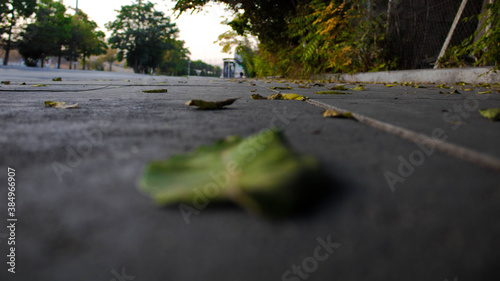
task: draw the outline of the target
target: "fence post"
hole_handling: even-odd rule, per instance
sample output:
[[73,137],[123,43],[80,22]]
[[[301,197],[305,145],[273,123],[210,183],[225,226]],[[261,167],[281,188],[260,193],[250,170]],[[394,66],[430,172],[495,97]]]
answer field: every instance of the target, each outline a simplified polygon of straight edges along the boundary
[[435,69],[439,68],[439,61],[444,55],[452,38],[453,35],[456,28],[467,3],[467,0],[462,0],[462,2],[452,25],[445,41],[434,66],[434,70]]

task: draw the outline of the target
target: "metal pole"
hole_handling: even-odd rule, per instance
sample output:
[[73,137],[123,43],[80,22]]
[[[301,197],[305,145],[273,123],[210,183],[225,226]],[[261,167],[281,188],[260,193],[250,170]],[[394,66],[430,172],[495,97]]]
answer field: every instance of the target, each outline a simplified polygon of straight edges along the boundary
[[453,23],[448,34],[446,39],[443,45],[438,57],[434,66],[434,70],[439,68],[439,61],[444,55],[452,38],[453,35],[456,28],[467,3],[467,0],[462,0],[462,2],[457,13]]

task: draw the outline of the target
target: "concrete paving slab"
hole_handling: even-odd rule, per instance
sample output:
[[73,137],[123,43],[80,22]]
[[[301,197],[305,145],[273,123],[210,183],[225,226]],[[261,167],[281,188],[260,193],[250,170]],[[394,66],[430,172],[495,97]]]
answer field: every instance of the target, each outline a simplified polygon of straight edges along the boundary
[[[419,147],[411,142],[351,120],[322,118],[322,109],[300,101],[267,101],[249,99],[252,92],[268,95],[274,93],[264,88],[226,80],[189,78],[187,83],[177,83],[182,78],[154,77],[169,84],[168,93],[146,94],[141,90],[157,88],[145,76],[132,76],[129,83],[146,83],[138,86],[120,83],[98,91],[70,92],[73,86],[60,86],[65,92],[0,92],[0,167],[3,172],[10,166],[16,169],[18,220],[16,234],[16,275],[7,272],[7,243],[0,241],[0,280],[386,280],[496,280],[500,273],[496,265],[499,258],[500,210],[500,175],[494,172],[438,152],[417,159]],[[314,202],[315,207],[302,215],[276,221],[252,216],[233,206],[209,206],[191,217],[188,225],[177,207],[159,208],[146,196],[137,190],[137,183],[146,164],[154,160],[185,152],[233,134],[246,136],[272,126],[281,127],[293,150],[318,157],[330,179],[325,187],[331,192]],[[364,112],[391,123],[398,116],[406,116],[398,124],[424,133],[435,124],[444,127],[440,110],[461,101],[453,99],[414,101],[413,96],[372,89],[368,92],[343,98],[326,96],[322,101]],[[230,97],[240,98],[235,104],[223,111],[201,111],[186,107],[183,103],[192,98],[224,99]],[[456,140],[467,139],[468,127],[489,128],[481,119],[471,116],[457,132]],[[45,99],[80,103],[80,109],[64,110],[42,107]],[[109,85],[90,74],[82,73],[82,84]],[[498,151],[488,140],[483,151],[496,155]],[[384,109],[385,114],[370,110],[370,102]],[[401,180],[388,184],[388,173],[399,176]],[[27,71],[25,82],[36,82],[28,77],[43,76]],[[1,77],[10,75],[9,69],[0,68]],[[53,169],[57,164],[66,165],[70,170]],[[421,92],[422,97],[432,97],[434,93]],[[401,98],[400,104],[393,104],[393,97]],[[424,125],[411,120],[415,114]],[[6,184],[5,173],[0,178]],[[6,221],[6,209],[1,217]]]

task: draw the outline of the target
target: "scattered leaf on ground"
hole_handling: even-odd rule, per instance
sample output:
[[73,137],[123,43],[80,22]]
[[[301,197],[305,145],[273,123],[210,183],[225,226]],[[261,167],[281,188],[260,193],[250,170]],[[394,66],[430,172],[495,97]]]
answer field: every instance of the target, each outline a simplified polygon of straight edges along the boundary
[[56,77],[58,78],[53,78],[52,81],[62,81],[62,78],[60,77]]
[[416,84],[412,87],[417,88],[427,88],[425,86],[421,86]]
[[26,85],[26,83],[24,82],[20,83],[17,84],[19,85]]
[[268,97],[267,99],[272,100],[299,100],[303,101],[308,99],[308,98],[301,95],[289,93],[285,94],[278,93],[280,94],[275,94]]
[[35,85],[32,85],[32,87],[46,87],[49,85],[43,84],[39,84]]
[[467,91],[473,91],[473,89],[471,88],[462,88],[462,90]]
[[315,92],[315,94],[335,94],[339,95],[346,94],[352,94],[348,92],[334,91],[318,91],[320,92]]
[[397,86],[397,84],[385,84],[386,87],[393,87]]
[[10,85],[11,82],[9,81],[1,81],[1,84],[8,85]]
[[476,92],[479,94],[490,94],[493,92],[490,90],[482,92]]
[[460,86],[470,85],[470,83],[465,82],[461,81],[456,83],[455,84],[455,85]]
[[491,120],[492,121],[500,121],[500,108],[491,108],[489,109],[483,109],[479,110],[480,114],[485,117]]
[[337,85],[339,86],[327,87],[328,90],[336,90],[340,91],[343,90],[349,90],[344,86],[346,85]]
[[199,109],[206,110],[222,109],[226,106],[228,106],[234,103],[237,99],[238,98],[231,98],[233,99],[228,99],[221,101],[213,101],[195,100],[191,100],[186,103],[186,105],[191,106],[197,106]]
[[256,86],[256,84],[254,83],[250,83],[247,85],[252,86]]
[[331,109],[327,109],[323,114],[323,115],[326,119],[327,117],[332,118],[343,118],[354,119],[352,112],[347,112],[343,113],[339,112],[336,111]]
[[142,92],[147,93],[167,93],[168,91],[168,89],[153,89],[151,90],[145,90]]
[[252,90],[250,91],[252,92],[256,92],[258,90],[256,89]]
[[294,88],[290,87],[270,87],[271,90],[291,90]]
[[361,85],[357,85],[356,87],[350,89],[350,90],[357,91],[364,91],[367,89],[362,86],[364,85],[359,84]]
[[305,85],[298,85],[298,88],[308,89],[312,87]]
[[318,192],[323,184],[318,161],[312,157],[299,155],[290,150],[285,141],[282,133],[274,129],[268,129],[247,138],[243,138],[236,136],[230,136],[209,146],[202,146],[193,151],[180,155],[175,155],[164,161],[155,161],[148,164],[140,181],[140,189],[149,195],[160,206],[179,204],[179,208],[194,208],[201,210],[207,207],[210,203],[218,203],[230,201],[236,203],[249,212],[272,217],[283,217],[295,213],[307,203],[307,199],[320,197]]
[[438,93],[443,94],[449,95],[452,94],[462,94],[457,90],[453,90],[455,91],[445,92],[441,91]]
[[79,107],[78,103],[73,104],[71,105],[67,105],[66,102],[61,102],[49,101],[45,101],[44,103],[45,107],[54,107],[60,109],[74,109]]
[[265,97],[259,94],[252,94],[251,97],[252,99],[259,100],[267,100],[267,97]]
[[441,89],[451,89],[454,87],[446,86],[445,84],[442,84],[434,86]]

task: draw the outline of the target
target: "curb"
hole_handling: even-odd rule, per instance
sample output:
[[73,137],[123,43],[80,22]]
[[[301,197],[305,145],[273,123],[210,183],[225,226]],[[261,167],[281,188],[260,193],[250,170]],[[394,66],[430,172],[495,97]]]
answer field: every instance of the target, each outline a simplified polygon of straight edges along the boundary
[[489,83],[491,84],[500,83],[500,73],[495,73],[492,67],[471,67],[469,68],[458,68],[436,69],[403,70],[395,71],[373,72],[369,72],[350,74],[326,74],[316,75],[312,78],[324,80],[335,80],[341,82],[386,82],[390,83],[395,82],[399,83],[406,82],[422,83],[453,84],[459,82],[464,82],[473,84],[484,83]]

